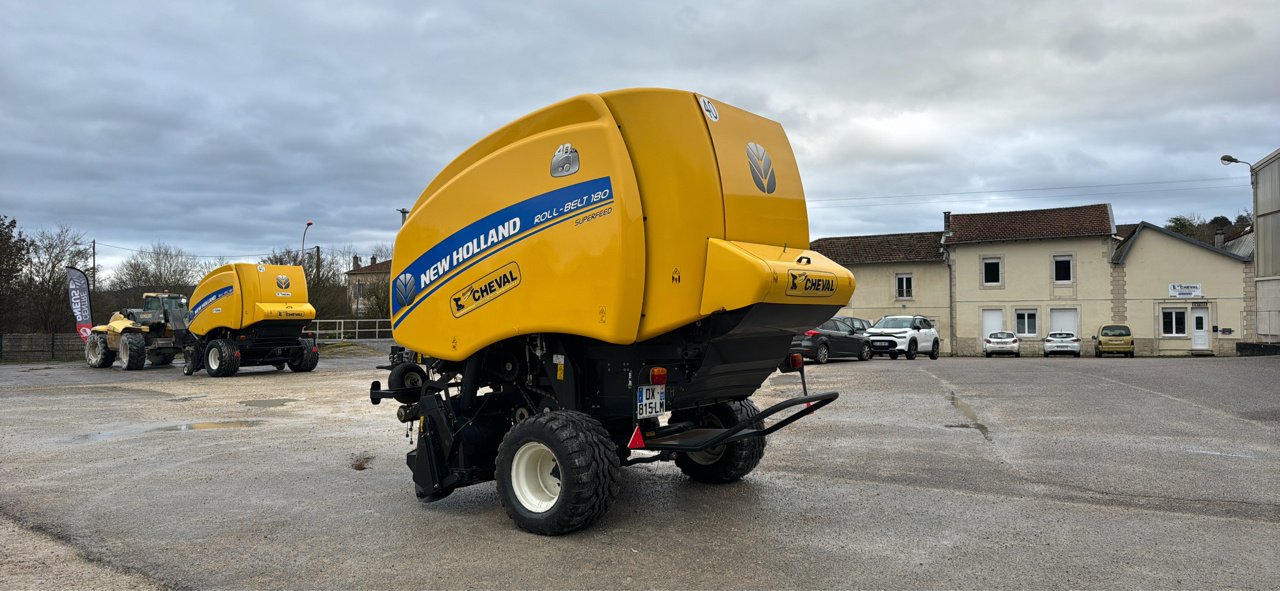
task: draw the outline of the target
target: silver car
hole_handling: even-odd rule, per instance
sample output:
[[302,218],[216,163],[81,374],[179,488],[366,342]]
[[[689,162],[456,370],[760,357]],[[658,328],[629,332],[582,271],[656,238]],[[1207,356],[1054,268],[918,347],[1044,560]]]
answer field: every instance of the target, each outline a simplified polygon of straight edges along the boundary
[[1075,334],[1071,332],[1050,332],[1044,340],[1044,356],[1048,357],[1052,354],[1069,354],[1079,358],[1081,354],[1081,339]]

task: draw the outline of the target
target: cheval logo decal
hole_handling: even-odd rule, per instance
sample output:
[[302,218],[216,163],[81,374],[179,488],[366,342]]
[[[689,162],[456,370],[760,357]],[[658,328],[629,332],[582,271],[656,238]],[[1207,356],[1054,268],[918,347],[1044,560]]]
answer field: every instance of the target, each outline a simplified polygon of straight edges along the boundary
[[455,318],[459,318],[518,287],[521,281],[521,274],[519,266],[513,261],[488,274],[452,295],[450,299],[451,312]]
[[396,278],[394,285],[394,295],[398,307],[406,306],[412,303],[418,289],[417,281],[415,277],[412,273],[404,273]]
[[290,286],[290,280],[288,276],[284,275],[278,275],[276,279],[276,284],[279,289],[288,289]]
[[773,194],[776,189],[776,176],[769,155],[763,146],[753,142],[747,144],[747,155],[753,180],[758,189],[767,194]]
[[786,291],[787,296],[808,297],[823,297],[835,294],[837,278],[833,273],[818,271],[811,271],[791,269],[788,273],[790,282]]

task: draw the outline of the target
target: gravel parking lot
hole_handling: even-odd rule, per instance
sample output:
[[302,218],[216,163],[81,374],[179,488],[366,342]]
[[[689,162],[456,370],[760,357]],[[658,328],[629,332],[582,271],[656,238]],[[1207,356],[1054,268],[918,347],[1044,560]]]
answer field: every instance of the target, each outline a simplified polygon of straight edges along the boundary
[[[669,463],[624,469],[623,493],[609,516],[587,531],[553,539],[524,534],[508,522],[491,483],[459,490],[442,502],[426,505],[415,500],[403,455],[410,446],[390,404],[372,407],[365,396],[369,380],[385,378],[376,353],[326,357],[311,375],[252,368],[233,378],[183,377],[179,369],[93,370],[78,364],[0,364],[0,587],[115,588],[836,588],[1280,588],[1280,362],[1275,358],[1143,359],[961,359],[840,362],[809,368],[810,388],[843,392],[838,402],[771,437],[763,464],[741,483],[718,487],[689,482]],[[757,396],[761,406],[800,392],[797,375],[775,375]]]

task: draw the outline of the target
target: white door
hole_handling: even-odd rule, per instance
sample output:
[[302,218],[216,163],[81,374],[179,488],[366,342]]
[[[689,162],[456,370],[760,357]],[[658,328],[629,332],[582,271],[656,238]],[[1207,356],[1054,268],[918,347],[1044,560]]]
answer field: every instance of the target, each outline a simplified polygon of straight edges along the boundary
[[1192,340],[1192,349],[1197,350],[1206,350],[1209,348],[1208,323],[1208,308],[1192,308],[1192,330],[1191,334]]
[[982,333],[979,339],[984,339],[992,333],[1000,331],[1004,329],[1003,320],[1003,311],[999,309],[985,309],[981,311],[982,315]]
[[1079,329],[1078,310],[1073,308],[1071,309],[1050,309],[1050,332],[1070,332],[1079,336]]

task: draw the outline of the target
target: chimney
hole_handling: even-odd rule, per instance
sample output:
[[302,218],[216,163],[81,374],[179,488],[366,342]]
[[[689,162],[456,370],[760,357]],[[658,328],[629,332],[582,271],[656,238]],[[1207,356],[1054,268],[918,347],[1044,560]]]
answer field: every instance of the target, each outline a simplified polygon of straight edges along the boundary
[[376,255],[371,255],[370,260],[370,266],[374,265],[378,262],[377,261]]
[[944,219],[944,231],[949,231],[951,228],[951,212],[947,211],[943,211]]
[[357,255],[353,255],[352,260],[352,269],[356,269],[360,268],[360,257]]
[[1222,228],[1218,228],[1215,232],[1214,239],[1214,246],[1218,248],[1222,248],[1224,244],[1225,240],[1225,233]]

